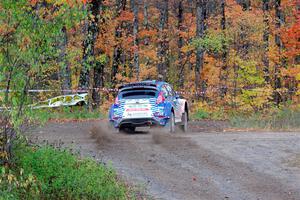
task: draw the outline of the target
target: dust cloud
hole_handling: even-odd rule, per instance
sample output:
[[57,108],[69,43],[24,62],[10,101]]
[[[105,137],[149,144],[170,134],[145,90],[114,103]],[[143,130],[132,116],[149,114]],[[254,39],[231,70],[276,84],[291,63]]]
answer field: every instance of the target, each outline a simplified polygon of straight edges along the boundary
[[90,131],[91,137],[96,140],[97,143],[102,146],[112,143],[114,143],[113,142],[115,138],[113,131],[109,128],[107,123],[101,123],[103,124],[98,124],[93,126]]

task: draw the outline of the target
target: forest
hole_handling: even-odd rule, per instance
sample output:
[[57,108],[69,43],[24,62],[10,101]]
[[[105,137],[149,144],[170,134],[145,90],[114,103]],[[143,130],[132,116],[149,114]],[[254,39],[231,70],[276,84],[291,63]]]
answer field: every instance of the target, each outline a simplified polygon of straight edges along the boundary
[[[88,112],[96,111],[106,115],[109,105],[113,102],[118,86],[125,83],[144,80],[162,80],[170,83],[178,93],[188,99],[194,118],[228,119],[235,115],[252,116],[257,120],[257,114],[265,118],[279,115],[286,118],[280,124],[285,124],[293,118],[299,119],[299,115],[294,114],[300,107],[300,0],[295,0],[0,0],[0,163],[10,167],[18,151],[14,150],[13,140],[20,146],[20,135],[26,128],[39,122],[39,115],[33,112],[29,106],[56,96],[83,93],[88,93]],[[31,199],[37,195],[41,195],[36,179],[29,174],[24,179],[27,185],[21,187],[25,193],[20,193],[17,176],[6,172],[7,168],[1,168],[0,187],[7,197],[12,197],[11,186],[7,187],[1,184],[16,182],[18,194],[21,199]],[[19,161],[25,169],[31,158],[31,153],[53,155],[52,149],[45,148],[37,151],[31,149],[25,156],[29,161]],[[53,197],[50,189],[39,198],[48,199],[59,199],[60,189]],[[107,194],[119,195],[125,198],[129,195],[121,188],[119,193],[112,192],[111,188],[107,188]],[[63,193],[73,199],[80,198],[81,194]],[[63,153],[57,155],[60,160],[65,156],[75,162],[72,156]],[[100,170],[87,160],[87,165],[92,167],[95,173]],[[74,187],[66,191],[77,191]],[[46,115],[53,111],[43,111]],[[293,121],[294,125],[299,125],[298,121]],[[277,121],[271,118],[272,124]],[[51,186],[43,185],[44,189]],[[110,170],[107,176],[111,176]]]
[[[300,2],[296,0],[214,0],[165,0],[159,1],[127,0],[64,0],[23,0],[17,1],[3,0],[0,5],[1,13],[1,41],[0,53],[1,69],[0,83],[1,91],[1,107],[11,107],[15,105],[33,103],[57,95],[75,93],[81,90],[89,93],[90,107],[96,108],[108,102],[115,95],[107,90],[124,83],[141,80],[164,80],[172,84],[176,90],[189,98],[192,102],[202,102],[202,106],[214,105],[228,110],[233,109],[245,112],[256,112],[274,105],[278,106],[287,103],[297,104],[299,100],[298,95],[300,52]],[[38,93],[30,93],[31,89],[43,91]]]

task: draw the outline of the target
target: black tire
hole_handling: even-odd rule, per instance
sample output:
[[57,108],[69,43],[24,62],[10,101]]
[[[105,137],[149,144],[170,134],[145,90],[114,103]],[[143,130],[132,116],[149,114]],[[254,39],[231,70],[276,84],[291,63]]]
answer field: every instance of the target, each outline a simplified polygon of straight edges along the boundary
[[126,131],[124,132],[129,133],[134,133],[136,128],[137,127],[127,127],[123,129]]
[[187,132],[188,130],[188,113],[185,111],[182,115],[182,124],[180,126],[183,132]]
[[166,124],[164,128],[165,128],[166,132],[173,133],[175,132],[175,126],[176,128],[175,123],[175,117],[173,112],[172,111],[170,118]]

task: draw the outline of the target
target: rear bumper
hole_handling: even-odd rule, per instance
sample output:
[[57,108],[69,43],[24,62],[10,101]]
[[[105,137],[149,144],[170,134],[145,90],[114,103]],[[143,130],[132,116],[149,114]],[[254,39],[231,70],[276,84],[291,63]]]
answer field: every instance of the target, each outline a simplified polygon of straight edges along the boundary
[[129,126],[140,127],[147,126],[160,125],[158,124],[160,123],[155,120],[151,118],[144,118],[142,119],[126,119],[122,120],[119,124],[119,126],[125,126],[123,127]]
[[138,127],[155,126],[165,126],[166,122],[167,122],[168,118],[158,118],[154,117],[156,118],[145,118],[127,119],[122,119],[115,121],[111,121],[113,124],[115,128],[126,127]]

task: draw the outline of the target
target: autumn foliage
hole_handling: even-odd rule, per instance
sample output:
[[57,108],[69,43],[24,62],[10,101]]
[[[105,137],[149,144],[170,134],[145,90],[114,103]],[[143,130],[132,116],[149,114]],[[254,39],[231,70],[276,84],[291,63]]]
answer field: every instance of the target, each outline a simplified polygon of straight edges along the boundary
[[[87,90],[90,94],[92,105],[97,106],[108,104],[115,94],[92,88],[114,88],[123,83],[149,79],[163,79],[173,84],[175,89],[196,104],[207,105],[212,109],[221,108],[226,110],[259,111],[274,105],[286,104],[286,102],[299,103],[300,59],[300,21],[299,0],[242,1],[228,0],[206,1],[197,0],[193,1],[181,0],[145,0],[141,1],[131,0],[54,0],[29,0],[23,3],[23,9],[31,11],[41,22],[54,23],[56,34],[51,36],[51,53],[56,52],[50,56],[44,53],[42,59],[37,54],[34,59],[40,59],[27,73],[32,76],[26,89],[34,88],[55,90],[56,92],[35,95],[35,101],[68,91],[75,91],[79,89]],[[3,18],[0,22],[1,59],[2,65],[16,67],[12,63],[8,63],[4,56],[16,57],[16,54],[6,54],[5,44],[10,44],[9,37],[13,37],[18,28],[18,23],[11,24]],[[26,34],[20,34],[21,39],[16,48],[24,52],[29,51],[35,39]],[[0,88],[6,88],[10,73],[9,67],[1,71]],[[198,22],[204,27],[203,35],[199,36]],[[202,7],[203,11],[201,20],[197,14],[197,9]],[[0,2],[0,10],[5,8],[6,4]],[[204,54],[200,60],[196,57],[200,53]],[[199,70],[195,70],[197,66],[201,66]],[[25,61],[30,65],[33,63]]]

